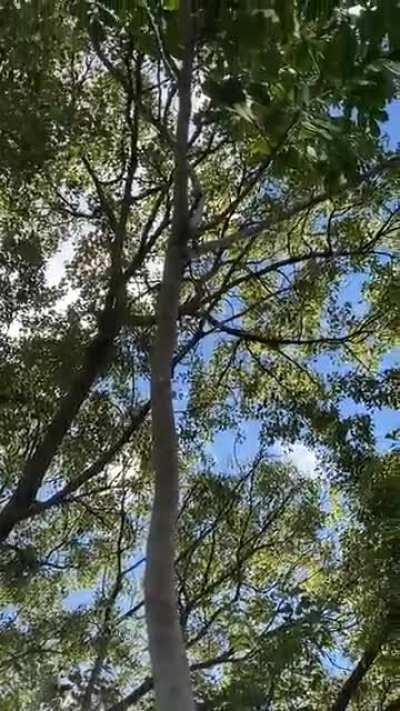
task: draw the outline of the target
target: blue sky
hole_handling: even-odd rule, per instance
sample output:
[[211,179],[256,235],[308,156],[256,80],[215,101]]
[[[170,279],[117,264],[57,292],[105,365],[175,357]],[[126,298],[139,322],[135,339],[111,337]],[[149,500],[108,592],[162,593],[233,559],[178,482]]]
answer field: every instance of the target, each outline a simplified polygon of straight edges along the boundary
[[383,125],[383,127],[389,139],[389,146],[394,151],[400,142],[400,100],[396,100],[391,103],[387,108],[387,112],[389,116],[389,119],[387,123]]

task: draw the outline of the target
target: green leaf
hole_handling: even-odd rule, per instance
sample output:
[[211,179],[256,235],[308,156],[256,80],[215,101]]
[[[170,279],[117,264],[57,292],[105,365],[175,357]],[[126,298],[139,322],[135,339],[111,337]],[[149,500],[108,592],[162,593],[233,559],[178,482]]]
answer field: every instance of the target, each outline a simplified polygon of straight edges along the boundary
[[169,11],[177,11],[179,8],[180,0],[163,0],[162,3],[163,9]]

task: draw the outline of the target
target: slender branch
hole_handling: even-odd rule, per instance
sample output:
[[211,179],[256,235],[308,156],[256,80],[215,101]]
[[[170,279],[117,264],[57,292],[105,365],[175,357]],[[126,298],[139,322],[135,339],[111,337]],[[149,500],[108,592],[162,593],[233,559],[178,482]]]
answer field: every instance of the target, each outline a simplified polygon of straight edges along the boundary
[[117,544],[117,569],[114,584],[104,609],[104,615],[102,627],[97,643],[98,651],[81,704],[81,711],[90,711],[92,698],[96,683],[101,673],[112,633],[111,618],[114,606],[123,586],[122,555],[122,546],[126,519],[125,506],[125,496],[126,492],[124,491],[121,499],[120,516],[120,523]]
[[[147,677],[138,687],[121,701],[108,708],[107,711],[125,711],[134,705],[150,691],[153,689],[153,680],[151,677]],[[227,663],[233,663],[241,661],[240,659],[233,659],[233,650],[231,649],[215,657],[199,662],[194,663],[190,665],[190,671],[198,671],[212,668],[219,665]]]
[[193,258],[216,251],[222,251],[249,237],[255,237],[260,235],[272,227],[293,217],[305,210],[322,203],[330,197],[326,191],[293,206],[285,212],[267,218],[259,222],[243,226],[237,231],[221,239],[206,241],[192,249],[190,253]]
[[[130,134],[130,153],[122,203],[119,224],[119,229],[122,233],[125,231],[131,203],[131,196],[133,181],[136,173],[138,160],[139,121],[142,86],[142,78],[141,74],[142,70],[143,56],[139,54],[136,61],[135,82],[134,88],[129,71],[129,79],[127,95],[126,120]],[[131,116],[132,105],[134,101],[134,115],[132,120]]]
[[107,450],[91,465],[80,474],[65,485],[63,489],[55,494],[44,502],[37,502],[32,505],[27,513],[26,518],[30,518],[39,515],[43,512],[52,508],[63,505],[68,502],[70,496],[82,486],[95,477],[110,463],[121,450],[144,421],[150,410],[150,402],[146,402],[141,407],[120,436],[111,447]]
[[105,194],[103,185],[91,164],[87,156],[83,156],[82,161],[95,187],[99,199],[100,205],[104,213],[107,217],[111,228],[114,233],[115,234],[119,232],[118,221],[110,201]]
[[367,336],[366,325],[372,323],[370,318],[364,324],[364,325],[352,332],[343,336],[329,336],[317,338],[292,338],[273,336],[269,336],[253,332],[238,328],[228,326],[224,323],[218,321],[209,314],[206,319],[217,329],[229,335],[239,338],[243,341],[263,344],[271,348],[276,348],[291,345],[305,346],[310,345],[338,345],[343,344],[358,336],[363,335]]
[[292,120],[271,152],[266,159],[262,162],[260,166],[255,169],[249,179],[243,185],[239,184],[238,194],[235,200],[224,210],[218,215],[210,220],[202,227],[202,231],[205,232],[216,227],[222,222],[227,226],[231,217],[260,181],[264,177],[265,173],[272,164],[287,141],[291,132],[298,120],[300,114],[297,110]]
[[88,30],[93,47],[97,56],[108,71],[125,89],[128,87],[128,81],[120,67],[115,66],[104,52],[101,46],[99,38],[99,23],[95,19],[89,23]]
[[[191,251],[191,256],[194,258],[210,252],[224,250],[247,238],[258,236],[275,226],[303,212],[317,206],[334,197],[337,198],[351,188],[354,189],[354,184],[344,186],[339,192],[334,195],[326,191],[321,192],[314,196],[296,204],[285,211],[272,215],[261,221],[255,224],[244,225],[234,233],[227,235],[224,239],[211,240],[204,242]],[[397,155],[378,165],[359,177],[359,187],[371,179],[394,167],[398,167],[400,159]],[[207,225],[203,227],[203,232],[207,230]]]
[[[250,655],[248,653],[239,657],[234,657],[235,649],[232,647],[216,656],[203,661],[195,662],[190,665],[190,672],[210,669],[225,664],[242,664]],[[125,711],[134,705],[144,697],[147,693],[153,689],[153,681],[151,677],[147,677],[139,686],[122,700],[111,707],[106,711]],[[313,619],[313,612],[309,616],[305,616],[303,619],[288,623],[286,622],[271,630],[261,633],[258,642],[262,639],[272,639],[278,635],[284,633],[302,625]]]
[[156,19],[148,2],[145,0],[144,3],[158,46],[163,62],[166,71],[170,79],[176,80],[179,74],[176,64],[172,57],[168,54],[162,34],[162,30],[158,24]]
[[[357,256],[368,253],[368,248],[364,246],[353,250],[339,250],[335,251],[327,250],[321,250],[309,251],[301,254],[290,256],[280,260],[267,264],[256,272],[249,271],[246,275],[239,276],[232,280],[224,289],[224,293],[228,289],[232,289],[255,278],[259,278],[268,274],[274,272],[287,266],[293,266],[304,262],[322,259],[331,260]],[[222,293],[220,289],[218,292],[212,296],[213,300]]]

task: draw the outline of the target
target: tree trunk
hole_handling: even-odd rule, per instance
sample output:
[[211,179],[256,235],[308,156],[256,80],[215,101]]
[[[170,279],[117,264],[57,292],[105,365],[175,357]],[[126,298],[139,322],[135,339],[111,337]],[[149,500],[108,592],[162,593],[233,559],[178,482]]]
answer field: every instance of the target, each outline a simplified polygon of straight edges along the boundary
[[360,660],[353,670],[341,689],[335,702],[330,711],[345,711],[354,695],[355,695],[361,682],[379,654],[381,643],[377,643],[366,649]]
[[180,26],[184,56],[178,80],[179,104],[175,149],[175,171],[173,228],[166,253],[163,276],[158,301],[156,334],[152,353],[151,370],[152,448],[155,483],[155,491],[147,549],[147,559],[145,581],[146,618],[156,700],[156,710],[161,711],[194,711],[189,667],[178,612],[174,568],[176,525],[179,495],[178,449],[173,408],[171,381],[172,366],[177,337],[177,322],[181,284],[187,244],[190,231],[188,193],[189,167],[187,158],[189,128],[191,108],[191,84],[193,47],[191,27],[192,22],[190,0],[180,0]]

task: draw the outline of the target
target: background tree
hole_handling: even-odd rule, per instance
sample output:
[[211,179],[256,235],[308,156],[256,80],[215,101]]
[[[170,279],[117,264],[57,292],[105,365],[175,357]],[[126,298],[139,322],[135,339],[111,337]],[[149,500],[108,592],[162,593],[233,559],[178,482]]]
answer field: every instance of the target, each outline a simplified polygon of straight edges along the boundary
[[[339,703],[338,690],[322,659],[341,643],[345,654],[363,655],[374,634],[363,630],[364,600],[341,589],[348,585],[345,561],[373,535],[361,522],[353,527],[348,502],[364,502],[368,467],[377,462],[372,418],[356,409],[346,418],[341,408],[346,397],[369,409],[393,404],[394,369],[381,370],[381,358],[392,346],[398,324],[394,244],[398,231],[398,160],[380,133],[387,103],[397,95],[397,3],[359,4],[279,3],[240,7],[233,3],[181,3],[133,3],[128,7],[91,3],[11,4],[2,10],[3,89],[8,101],[0,123],[2,260],[1,407],[3,633],[4,665],[8,670],[4,707],[38,705],[119,709],[146,702],[155,684],[157,708],[194,708],[188,671],[191,667],[196,700],[223,708],[282,708]],[[326,503],[313,484],[271,462],[271,444],[302,442],[319,450],[324,466],[346,501],[341,522],[349,537],[338,537],[325,521]],[[247,427],[249,453],[224,472],[210,457],[209,446],[222,431],[239,440]],[[149,665],[140,590],[154,470],[155,495],[146,562],[145,598],[152,674]],[[174,545],[180,478],[182,492],[178,551]],[[87,592],[87,606],[72,605],[71,591]],[[356,619],[358,637],[346,631]]]

